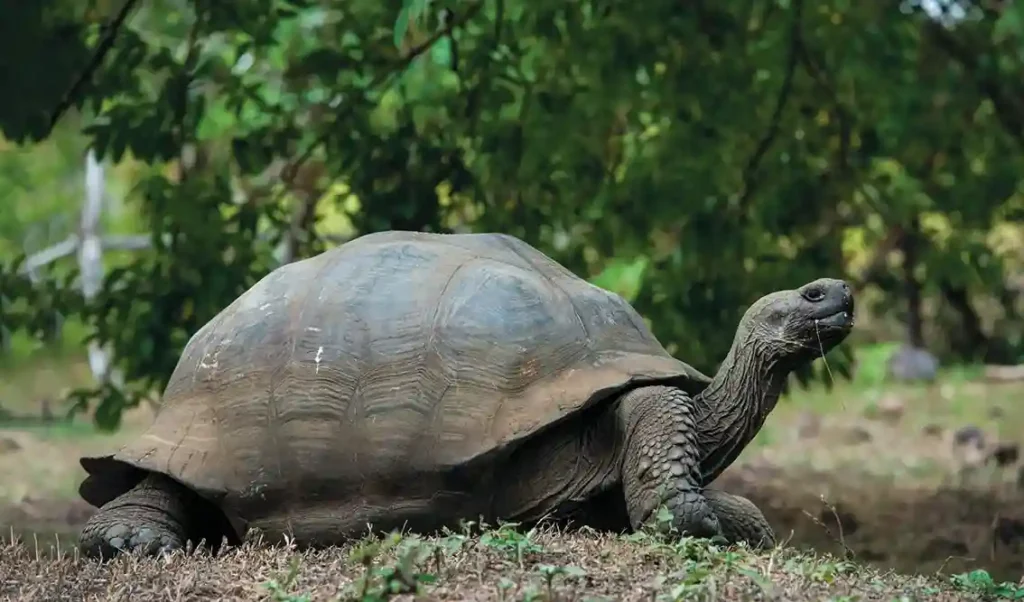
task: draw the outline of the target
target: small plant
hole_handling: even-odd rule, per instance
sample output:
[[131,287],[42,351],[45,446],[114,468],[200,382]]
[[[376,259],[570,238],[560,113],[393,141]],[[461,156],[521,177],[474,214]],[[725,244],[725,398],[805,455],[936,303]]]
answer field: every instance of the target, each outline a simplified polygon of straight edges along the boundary
[[505,577],[501,577],[497,585],[499,595],[499,599],[503,601],[507,599],[508,593],[513,589],[517,587],[517,584],[513,581]]
[[300,558],[297,556],[293,556],[289,563],[289,570],[280,580],[276,579],[272,579],[264,583],[263,587],[269,591],[271,600],[275,602],[307,602],[311,599],[308,594],[300,595],[290,594],[289,591],[293,586],[298,578],[300,565]]
[[834,583],[838,577],[852,571],[855,567],[851,563],[843,561],[837,562],[826,562],[815,565],[806,574],[810,579],[828,584]]
[[676,533],[677,529],[674,524],[674,516],[667,506],[663,504],[658,507],[653,517],[653,527],[657,533],[665,534]]
[[472,541],[469,535],[462,533],[455,533],[445,529],[443,537],[439,539],[434,547],[433,552],[436,568],[436,570],[440,572],[446,556],[458,553],[467,547]]
[[559,566],[544,564],[540,564],[536,569],[544,576],[547,592],[547,599],[552,600],[555,598],[553,589],[554,579],[558,576],[564,576],[572,578],[577,578],[586,576],[586,571],[576,566]]
[[977,594],[987,600],[1024,600],[1024,586],[1017,583],[1008,582],[996,583],[986,570],[978,569],[967,573],[963,573],[951,576],[951,581],[955,587],[963,591]]
[[[420,594],[422,585],[436,583],[436,576],[430,573],[419,572],[418,565],[431,556],[433,550],[425,546],[417,539],[404,540],[398,533],[392,533],[385,541],[366,541],[352,551],[352,559],[364,567],[363,574],[355,584],[356,594],[348,599],[360,602],[382,602],[400,594]],[[399,547],[396,561],[393,565],[376,566],[376,560],[383,552]]]
[[518,523],[504,523],[497,529],[486,532],[480,537],[480,543],[485,546],[502,551],[514,557],[519,566],[523,568],[523,559],[526,554],[537,553],[543,551],[542,547],[532,540],[537,530],[533,529],[524,534],[516,530]]

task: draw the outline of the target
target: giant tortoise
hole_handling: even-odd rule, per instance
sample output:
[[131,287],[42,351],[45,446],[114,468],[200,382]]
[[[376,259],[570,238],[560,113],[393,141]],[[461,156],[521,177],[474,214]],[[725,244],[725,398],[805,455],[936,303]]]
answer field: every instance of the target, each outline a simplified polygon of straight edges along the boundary
[[176,366],[151,428],[113,455],[83,458],[82,498],[100,509],[84,526],[79,544],[87,555],[108,557],[125,550],[155,553],[199,542],[240,542],[249,528],[257,528],[269,542],[289,538],[300,547],[332,545],[375,531],[398,529],[427,532],[458,524],[461,519],[533,523],[548,516],[602,529],[635,529],[664,507],[672,519],[660,521],[692,536],[774,545],[774,535],[760,511],[747,499],[706,487],[741,453],[775,405],[788,373],[839,344],[852,328],[854,304],[848,285],[837,279],[818,279],[797,289],[774,292],[753,303],[739,325],[732,348],[713,379],[668,354],[627,301],[580,278],[523,241],[504,234],[434,234],[392,231],[366,235],[319,255],[276,268],[193,335]]

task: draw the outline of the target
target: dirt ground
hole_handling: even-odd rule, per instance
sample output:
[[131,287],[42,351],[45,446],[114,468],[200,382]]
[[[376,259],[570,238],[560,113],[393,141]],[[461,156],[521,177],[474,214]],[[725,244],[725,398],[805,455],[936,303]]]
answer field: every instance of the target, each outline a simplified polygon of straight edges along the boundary
[[689,539],[671,541],[642,533],[621,537],[590,532],[568,534],[545,530],[524,534],[501,528],[472,538],[457,533],[441,538],[364,542],[343,548],[304,553],[250,544],[217,557],[176,554],[159,559],[120,558],[106,565],[74,558],[40,559],[27,547],[0,548],[0,598],[20,601],[91,600],[268,600],[297,602],[301,600],[356,600],[367,602],[390,600],[725,600],[937,600],[979,599],[985,591],[972,581],[954,582],[934,576],[906,576],[884,573],[848,562],[779,549],[767,554],[754,554],[742,549],[727,550]]
[[[960,373],[925,387],[841,385],[832,390],[797,391],[782,401],[759,436],[715,486],[748,496],[762,508],[785,547],[768,555],[725,551],[697,544],[668,544],[590,533],[539,533],[540,548],[513,562],[479,539],[452,537],[424,543],[429,552],[423,572],[429,599],[564,599],[778,599],[783,600],[926,599],[966,599],[986,592],[992,597],[1000,581],[1017,582],[1024,571],[1024,494],[1017,482],[1024,469],[1015,452],[1024,432],[1024,384],[987,384]],[[93,510],[74,497],[82,473],[76,462],[80,454],[110,451],[152,419],[149,410],[137,410],[126,418],[124,430],[113,436],[97,434],[84,425],[0,429],[0,530],[24,541],[0,552],[0,599],[119,599],[131,594],[160,593],[159,599],[194,599],[202,595],[223,599],[331,599],[340,588],[355,596],[364,570],[347,549],[301,555],[250,547],[220,559],[178,558],[150,561],[124,560],[105,566],[76,560],[72,552],[76,531]],[[301,562],[295,577],[284,586],[292,558]],[[956,442],[973,428],[985,441]],[[966,573],[983,568],[996,581],[989,583],[984,575]],[[401,577],[390,577],[392,585],[402,591]],[[1006,585],[1005,597],[1024,590]],[[376,567],[386,573],[402,565]],[[388,598],[381,593],[361,600]],[[281,589],[267,588],[275,578]],[[61,560],[51,558],[63,548]]]

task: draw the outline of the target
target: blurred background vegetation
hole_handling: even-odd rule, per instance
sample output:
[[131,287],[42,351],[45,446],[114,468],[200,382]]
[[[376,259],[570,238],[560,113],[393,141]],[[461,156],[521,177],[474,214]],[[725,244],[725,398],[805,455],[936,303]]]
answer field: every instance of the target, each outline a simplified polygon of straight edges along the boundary
[[[579,274],[630,299],[670,351],[710,373],[724,356],[742,311],[758,296],[823,276],[845,277],[856,287],[860,327],[829,364],[836,377],[857,371],[853,346],[887,342],[887,353],[923,348],[946,364],[1015,364],[1024,360],[1024,6],[999,0],[911,2],[768,0],[709,2],[586,0],[534,4],[513,0],[413,0],[391,3],[325,0],[88,0],[43,0],[6,7],[0,27],[0,80],[9,92],[0,103],[0,378],[38,360],[83,353],[90,339],[111,352],[113,371],[94,365],[99,378],[69,396],[104,428],[117,428],[122,411],[161,390],[191,334],[276,265],[313,254],[367,232],[391,228],[440,232],[501,231],[523,238]],[[102,213],[87,201],[87,158],[91,148],[103,169]],[[103,246],[102,280],[83,242],[92,237]],[[820,361],[801,380],[828,378]]]

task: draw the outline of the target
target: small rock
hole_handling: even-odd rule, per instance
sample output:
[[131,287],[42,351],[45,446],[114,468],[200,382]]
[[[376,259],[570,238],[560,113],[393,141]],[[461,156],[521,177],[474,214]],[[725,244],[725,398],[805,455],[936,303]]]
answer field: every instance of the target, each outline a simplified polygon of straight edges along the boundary
[[842,436],[843,443],[844,442],[851,445],[856,445],[869,442],[873,439],[871,432],[863,426],[859,425],[854,425],[844,430]]
[[973,469],[984,465],[987,457],[985,451],[985,438],[981,429],[972,425],[967,425],[954,432],[952,442],[954,458],[959,465],[959,475],[963,481],[973,475]]
[[905,411],[905,405],[903,401],[899,396],[892,394],[886,394],[868,412],[869,417],[892,423],[897,423],[902,417]]
[[4,454],[16,452],[22,449],[22,445],[16,440],[12,438],[0,436],[0,454]]
[[939,425],[934,423],[930,423],[922,427],[922,433],[927,436],[937,438],[941,437],[943,432],[943,428]]
[[1000,442],[989,452],[988,460],[1000,467],[1006,467],[1016,463],[1019,458],[1019,447],[1017,443],[1011,442]]
[[859,528],[859,522],[853,513],[840,506],[832,508],[823,508],[819,514],[819,520],[831,530],[835,536],[843,535],[843,537],[853,535]]
[[821,427],[821,419],[818,415],[807,411],[803,411],[798,418],[797,431],[798,437],[802,439],[808,439],[816,437],[820,433]]
[[889,359],[887,363],[887,369],[889,376],[896,380],[905,382],[922,381],[930,382],[934,381],[937,375],[939,365],[936,357],[926,350],[907,345],[898,348]]
[[953,439],[954,446],[962,446],[973,445],[977,447],[984,447],[985,443],[985,439],[983,431],[979,428],[972,425],[962,427],[954,432]]

